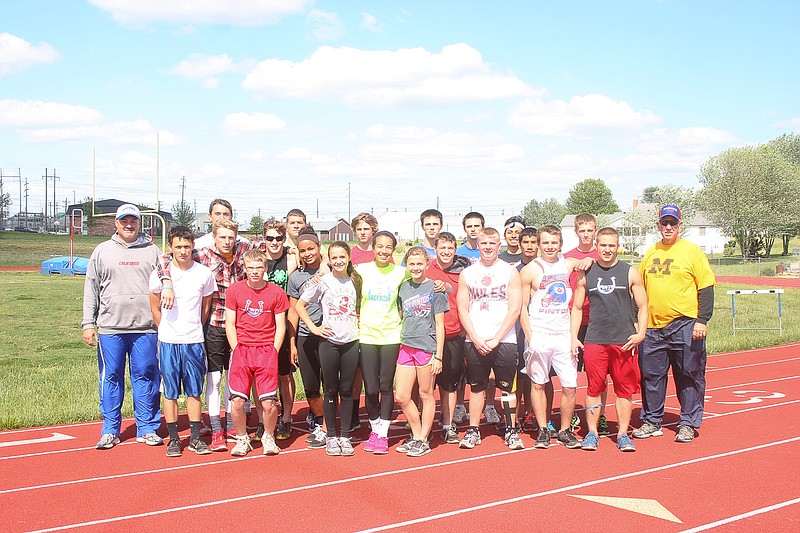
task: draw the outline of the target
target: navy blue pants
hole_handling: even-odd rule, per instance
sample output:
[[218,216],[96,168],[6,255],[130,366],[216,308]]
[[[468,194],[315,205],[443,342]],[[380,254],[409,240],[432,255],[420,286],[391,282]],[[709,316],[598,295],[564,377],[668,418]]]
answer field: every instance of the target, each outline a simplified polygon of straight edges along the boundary
[[641,415],[641,419],[660,426],[663,420],[667,386],[668,372],[671,366],[678,400],[681,406],[679,424],[700,428],[703,416],[706,382],[705,375],[707,354],[705,339],[692,340],[692,336],[695,320],[690,318],[679,318],[662,328],[649,328],[639,350],[639,362],[642,379],[641,385],[643,405]]
[[100,409],[103,419],[102,434],[120,435],[121,426],[121,410],[124,397],[126,360],[129,358],[134,413],[137,429],[137,437],[156,432],[160,426],[160,375],[157,356],[157,333],[132,333],[130,334],[100,334],[98,344],[99,387]]

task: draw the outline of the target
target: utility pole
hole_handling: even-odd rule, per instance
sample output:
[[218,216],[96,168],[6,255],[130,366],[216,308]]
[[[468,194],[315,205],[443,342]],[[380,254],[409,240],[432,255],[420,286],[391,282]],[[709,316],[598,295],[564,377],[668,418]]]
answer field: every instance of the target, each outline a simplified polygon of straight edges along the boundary
[[26,177],[25,182],[25,226],[27,229],[28,225],[28,199],[29,195],[28,188],[28,181]]
[[56,170],[54,167],[53,182],[53,216],[54,222],[55,224],[57,206],[56,197],[56,180],[61,178],[56,177]]
[[348,180],[348,221],[352,221],[351,212],[351,184]]
[[[18,167],[18,171],[16,175],[12,174],[4,173],[2,169],[0,169],[0,197],[4,196],[3,195],[3,178],[9,178],[18,177],[20,184],[20,202],[19,207],[21,211],[22,205],[22,181],[20,169]],[[2,223],[6,218],[10,217],[11,212],[10,205],[10,193],[9,195],[9,202],[8,209],[4,206],[0,205],[0,223]]]
[[44,197],[45,197],[44,207],[43,220],[46,231],[47,228],[47,222],[48,211],[47,207],[48,189],[48,181],[49,177],[48,170],[46,167],[46,173],[43,177],[45,184],[45,193]]
[[184,196],[186,184],[186,179],[184,175],[181,180],[181,207],[183,207],[184,201]]

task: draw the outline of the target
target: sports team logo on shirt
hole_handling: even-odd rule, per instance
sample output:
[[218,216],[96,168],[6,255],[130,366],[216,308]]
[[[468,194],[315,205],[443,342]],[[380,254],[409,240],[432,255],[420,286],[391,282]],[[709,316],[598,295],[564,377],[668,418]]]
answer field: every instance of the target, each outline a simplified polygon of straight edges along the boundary
[[350,297],[346,295],[343,295],[336,297],[330,310],[331,316],[346,316],[354,314],[354,308],[352,305]]
[[650,267],[647,272],[649,274],[655,275],[659,277],[663,276],[667,276],[671,274],[670,269],[673,259],[666,259],[662,265],[660,258],[653,258],[650,264]]
[[486,275],[481,278],[480,282],[482,285],[487,286],[491,285],[492,281],[492,277],[488,275]]
[[258,309],[251,307],[252,301],[249,299],[247,299],[243,310],[250,316],[255,318],[260,316],[264,311],[264,302],[259,299],[258,305],[259,305]]
[[567,288],[564,282],[559,281],[550,284],[547,288],[546,296],[542,300],[542,305],[546,307],[552,305],[564,304],[567,300]]

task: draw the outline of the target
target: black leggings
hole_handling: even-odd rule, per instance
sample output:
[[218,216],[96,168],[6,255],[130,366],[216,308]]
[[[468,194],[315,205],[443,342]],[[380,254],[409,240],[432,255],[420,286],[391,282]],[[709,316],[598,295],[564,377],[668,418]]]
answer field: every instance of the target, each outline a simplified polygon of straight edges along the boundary
[[400,344],[382,345],[361,344],[361,360],[360,365],[364,382],[367,413],[370,420],[382,419],[391,420],[394,403],[393,383]]
[[299,362],[299,366],[305,393],[307,399],[320,398],[320,391],[321,381],[320,377],[321,367],[319,349],[321,338],[313,334],[306,336],[297,335],[296,342]]
[[341,436],[347,438],[350,432],[353,410],[352,406],[353,402],[352,391],[355,374],[359,364],[359,344],[357,340],[341,345],[334,344],[327,340],[322,340],[319,344],[319,359],[322,367],[324,395],[323,412],[328,437],[336,437],[336,424],[337,401],[341,396],[341,408],[340,412],[341,424]]

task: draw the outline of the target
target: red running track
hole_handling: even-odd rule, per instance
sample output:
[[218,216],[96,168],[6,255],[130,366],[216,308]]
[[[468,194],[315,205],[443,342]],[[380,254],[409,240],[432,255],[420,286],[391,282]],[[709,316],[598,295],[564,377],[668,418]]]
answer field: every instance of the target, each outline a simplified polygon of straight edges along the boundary
[[[183,458],[165,458],[164,447],[149,447],[133,442],[130,419],[125,421],[128,439],[112,451],[94,451],[100,423],[0,432],[0,497],[4,503],[4,531],[63,530],[114,531],[148,528],[187,530],[216,528],[256,530],[272,525],[286,531],[329,529],[340,531],[459,531],[470,529],[578,530],[604,527],[658,531],[701,531],[713,526],[724,530],[779,531],[800,530],[800,426],[795,415],[800,399],[800,344],[709,357],[706,417],[693,444],[673,443],[678,404],[670,388],[664,436],[636,441],[638,452],[625,455],[616,449],[613,436],[601,439],[599,451],[589,452],[554,446],[546,450],[532,450],[533,438],[525,434],[526,450],[510,452],[492,428],[483,425],[484,442],[472,451],[441,443],[437,436],[432,454],[414,459],[392,451],[386,456],[369,455],[357,442],[355,457],[327,457],[322,450],[305,450],[304,434],[296,430],[278,457],[262,457],[260,447],[245,458],[233,458],[223,452],[201,457],[185,451]],[[401,441],[405,433],[400,422],[392,426],[392,449]],[[307,408],[301,404],[294,419],[303,420]],[[607,410],[614,431],[615,415],[612,404]],[[368,434],[364,428],[354,435],[362,439]]]

